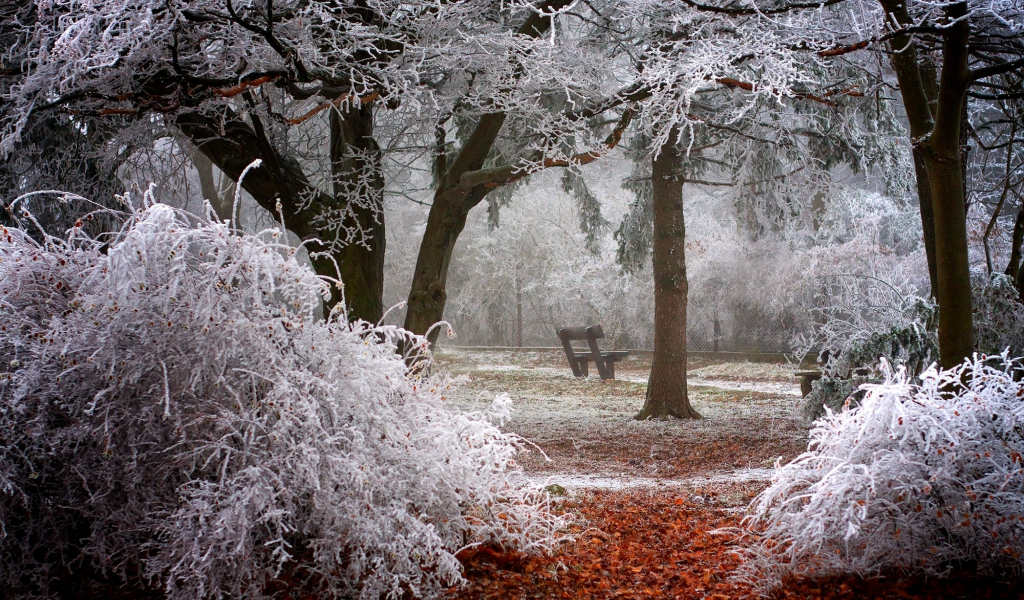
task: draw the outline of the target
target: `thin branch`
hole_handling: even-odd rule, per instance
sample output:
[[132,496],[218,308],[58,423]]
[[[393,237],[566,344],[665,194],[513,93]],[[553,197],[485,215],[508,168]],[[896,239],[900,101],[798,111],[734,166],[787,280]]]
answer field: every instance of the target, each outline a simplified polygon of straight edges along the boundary
[[620,142],[624,132],[630,123],[634,115],[634,109],[628,108],[623,113],[617,125],[604,142],[603,148],[576,154],[566,159],[545,159],[538,164],[514,166],[507,166],[490,169],[483,169],[466,173],[460,178],[460,187],[471,189],[481,184],[488,190],[503,186],[545,169],[556,167],[582,166],[593,162],[609,151],[615,148]]
[[378,90],[371,93],[361,97],[353,93],[342,95],[334,100],[326,101],[297,118],[284,118],[285,122],[292,125],[298,125],[308,120],[320,112],[332,106],[337,107],[347,102],[357,105],[369,103],[380,97]]
[[746,9],[742,8],[730,8],[698,3],[692,0],[682,0],[685,4],[693,8],[706,12],[738,16],[762,14],[763,15],[772,15],[784,13],[794,10],[822,8],[843,2],[844,0],[825,0],[821,2],[799,2],[788,4],[778,8],[762,10],[755,8]]

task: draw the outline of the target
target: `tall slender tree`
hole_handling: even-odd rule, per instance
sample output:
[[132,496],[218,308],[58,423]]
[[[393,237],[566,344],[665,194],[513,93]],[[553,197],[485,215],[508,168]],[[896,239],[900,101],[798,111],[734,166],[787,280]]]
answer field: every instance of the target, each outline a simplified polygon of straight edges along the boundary
[[[844,0],[823,3],[839,10],[821,12],[821,20],[803,47],[827,60],[842,60],[848,55],[874,48],[888,50],[910,127],[909,140],[918,157],[917,171],[926,249],[934,226],[934,273],[933,289],[939,308],[940,363],[945,369],[959,364],[974,351],[966,208],[964,123],[965,101],[972,89],[996,90],[997,94],[1019,94],[1019,90],[1005,90],[995,78],[1012,72],[1018,81],[1024,67],[1024,9],[1015,1],[946,0],[938,3],[915,0],[879,0],[879,5],[857,5],[865,10],[845,11]],[[720,4],[683,0],[689,5],[708,14],[744,15],[789,13],[807,8],[805,4],[768,2],[751,7],[728,3]]]
[[680,10],[676,4],[654,1],[632,4],[632,23],[643,25],[631,31],[644,56],[639,80],[647,95],[638,109],[639,122],[648,139],[638,135],[632,155],[652,162],[650,170],[638,169],[629,185],[639,194],[617,233],[620,263],[633,270],[651,252],[655,290],[655,347],[646,401],[637,418],[700,416],[689,403],[686,384],[686,309],[688,288],[685,261],[684,184],[716,191],[720,200],[734,203],[740,221],[752,237],[811,229],[810,213],[837,189],[829,170],[841,164],[856,170],[899,171],[904,158],[892,142],[896,122],[888,102],[864,103],[860,99],[873,81],[854,69],[834,69],[820,60],[798,61],[801,31],[777,27],[755,13],[716,13],[704,9]]
[[690,404],[687,387],[687,315],[688,283],[686,273],[685,250],[686,242],[683,203],[684,180],[681,153],[677,147],[678,131],[673,131],[668,141],[652,159],[651,201],[653,216],[653,248],[652,252],[655,302],[654,329],[654,352],[644,405],[635,418],[639,420],[668,417],[683,418],[702,418]]

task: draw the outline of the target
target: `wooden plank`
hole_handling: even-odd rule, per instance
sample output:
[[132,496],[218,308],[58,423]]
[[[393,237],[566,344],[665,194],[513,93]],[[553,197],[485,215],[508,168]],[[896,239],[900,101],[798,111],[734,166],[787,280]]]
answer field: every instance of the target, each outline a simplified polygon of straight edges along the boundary
[[[630,351],[601,351],[600,356],[604,359],[612,361],[620,361],[627,357]],[[575,356],[578,360],[582,359],[593,360],[593,356],[591,352],[587,351],[575,352]]]
[[600,351],[597,342],[599,332],[602,338],[604,333],[599,326],[586,327],[587,337],[587,341],[590,348],[593,359],[598,370],[599,375],[602,380],[607,380],[613,378],[613,375],[609,375],[609,371],[607,367],[608,361],[606,361]]
[[559,337],[561,338],[563,334],[571,341],[578,341],[587,340],[591,330],[597,339],[604,338],[604,334],[601,325],[599,325],[576,327],[569,327],[558,329]]
[[557,334],[562,343],[563,349],[572,371],[575,377],[586,377],[587,366],[585,362],[582,369],[576,358],[575,353],[571,345],[569,333],[566,328],[558,329]]

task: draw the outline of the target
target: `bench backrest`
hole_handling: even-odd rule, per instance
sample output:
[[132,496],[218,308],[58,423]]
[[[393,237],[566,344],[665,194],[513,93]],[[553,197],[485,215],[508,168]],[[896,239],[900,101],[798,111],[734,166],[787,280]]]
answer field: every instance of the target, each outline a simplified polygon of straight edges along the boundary
[[601,324],[589,326],[564,328],[559,329],[557,333],[560,339],[565,340],[572,341],[589,340],[591,336],[595,339],[605,338]]
[[608,378],[605,364],[601,357],[597,343],[597,339],[604,338],[603,328],[599,324],[585,327],[562,328],[558,330],[557,334],[561,341],[568,360],[575,376],[580,377],[582,373],[575,357],[575,352],[571,345],[572,341],[586,340],[596,366],[602,379]]

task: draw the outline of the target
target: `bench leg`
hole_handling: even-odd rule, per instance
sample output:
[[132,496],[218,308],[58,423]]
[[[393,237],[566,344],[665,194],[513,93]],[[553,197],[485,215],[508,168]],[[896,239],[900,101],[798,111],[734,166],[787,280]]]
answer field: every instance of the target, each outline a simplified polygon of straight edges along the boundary
[[615,380],[615,361],[608,360],[605,363],[607,375],[609,380]]
[[582,378],[588,377],[589,373],[588,368],[589,361],[585,360],[579,360],[578,363]]

